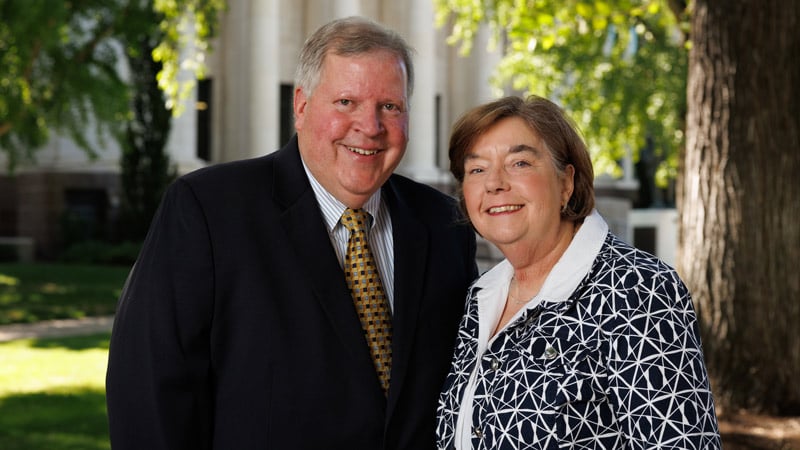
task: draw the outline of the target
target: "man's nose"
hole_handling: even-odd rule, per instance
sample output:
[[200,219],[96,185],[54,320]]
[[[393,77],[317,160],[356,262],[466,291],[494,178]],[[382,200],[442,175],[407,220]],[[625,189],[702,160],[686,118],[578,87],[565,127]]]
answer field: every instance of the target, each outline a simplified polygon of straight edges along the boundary
[[362,107],[356,113],[356,119],[355,121],[356,129],[368,136],[374,136],[383,132],[384,127],[381,114],[380,107]]

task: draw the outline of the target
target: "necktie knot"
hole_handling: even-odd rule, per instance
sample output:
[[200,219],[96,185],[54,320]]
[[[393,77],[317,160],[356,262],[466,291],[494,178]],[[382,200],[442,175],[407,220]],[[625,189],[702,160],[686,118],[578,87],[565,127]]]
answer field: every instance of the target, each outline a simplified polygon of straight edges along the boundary
[[369,213],[362,209],[355,209],[347,208],[341,216],[341,224],[351,232],[366,231],[369,220]]

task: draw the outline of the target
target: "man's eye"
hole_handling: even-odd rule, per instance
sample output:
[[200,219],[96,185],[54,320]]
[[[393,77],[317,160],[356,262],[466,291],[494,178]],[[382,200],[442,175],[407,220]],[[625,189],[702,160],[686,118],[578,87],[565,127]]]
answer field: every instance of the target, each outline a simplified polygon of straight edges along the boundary
[[397,105],[393,104],[386,104],[383,106],[385,110],[392,111],[399,111],[399,107]]
[[347,106],[351,104],[352,103],[351,100],[347,99],[341,99],[337,101],[340,105]]

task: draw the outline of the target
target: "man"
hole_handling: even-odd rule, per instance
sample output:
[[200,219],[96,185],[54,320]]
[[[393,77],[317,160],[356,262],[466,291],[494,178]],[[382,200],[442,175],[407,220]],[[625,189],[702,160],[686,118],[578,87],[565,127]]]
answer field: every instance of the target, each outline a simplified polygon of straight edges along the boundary
[[[294,107],[297,135],[280,150],[264,157],[214,166],[182,177],[168,190],[120,299],[111,342],[107,380],[107,403],[113,449],[433,449],[436,403],[450,360],[468,283],[476,276],[474,231],[458,221],[454,201],[433,189],[394,174],[407,145],[409,98],[414,79],[409,47],[396,34],[366,19],[348,18],[323,26],[305,43],[297,73]],[[389,363],[374,361],[368,342],[376,342],[356,312],[359,304],[350,292],[350,234],[340,216],[348,209],[370,212],[367,242],[380,275],[378,295],[390,312]]]

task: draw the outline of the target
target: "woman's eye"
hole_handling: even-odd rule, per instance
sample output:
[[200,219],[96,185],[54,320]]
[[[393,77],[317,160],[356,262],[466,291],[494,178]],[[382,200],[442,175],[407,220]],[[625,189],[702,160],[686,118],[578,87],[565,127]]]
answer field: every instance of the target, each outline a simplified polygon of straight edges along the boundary
[[512,164],[513,167],[526,167],[531,165],[528,161],[524,160],[516,160],[518,161],[514,161]]
[[471,168],[467,170],[468,175],[469,174],[476,174],[481,173],[484,171],[480,168]]

